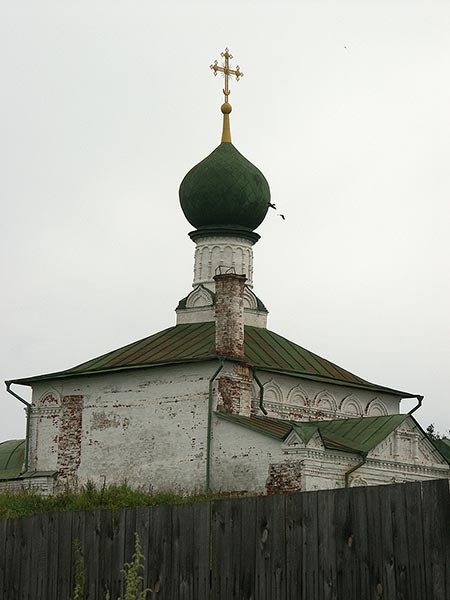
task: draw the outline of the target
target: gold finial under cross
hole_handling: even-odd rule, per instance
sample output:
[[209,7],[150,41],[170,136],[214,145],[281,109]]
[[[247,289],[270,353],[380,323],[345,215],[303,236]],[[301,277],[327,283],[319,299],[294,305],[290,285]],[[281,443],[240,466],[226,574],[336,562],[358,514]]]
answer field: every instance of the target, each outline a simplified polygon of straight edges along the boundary
[[221,55],[224,59],[224,65],[219,67],[217,59],[210,67],[216,76],[218,72],[223,73],[225,78],[225,86],[223,90],[225,101],[221,108],[221,110],[224,116],[223,123],[222,142],[231,142],[231,135],[229,117],[229,113],[231,113],[232,108],[228,101],[228,98],[231,92],[229,88],[229,77],[235,75],[237,82],[244,75],[238,64],[235,69],[230,69],[229,60],[233,58],[227,47]]

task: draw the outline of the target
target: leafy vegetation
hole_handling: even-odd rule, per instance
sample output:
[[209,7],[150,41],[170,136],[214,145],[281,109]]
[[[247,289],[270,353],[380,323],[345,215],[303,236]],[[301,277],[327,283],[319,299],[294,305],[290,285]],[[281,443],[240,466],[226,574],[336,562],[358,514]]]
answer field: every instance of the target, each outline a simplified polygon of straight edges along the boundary
[[[135,549],[130,563],[125,563],[124,567],[121,571],[124,577],[124,591],[125,595],[121,598],[117,598],[117,600],[146,600],[148,593],[152,591],[150,588],[142,589],[143,577],[141,573],[144,571],[144,556],[142,551],[142,547],[138,533],[135,531]],[[74,541],[74,553],[75,583],[74,594],[71,600],[85,600],[85,592],[86,576],[84,559],[82,553],[80,540]],[[108,590],[105,596],[105,600],[113,600]]]
[[443,435],[438,432],[435,427],[435,423],[431,423],[426,429],[427,434],[430,439],[435,440],[450,439],[450,430],[445,434]]
[[105,486],[98,489],[93,483],[89,482],[79,490],[67,489],[56,495],[45,497],[33,492],[11,493],[0,494],[0,519],[24,517],[47,512],[107,509],[116,509],[137,506],[152,506],[162,504],[176,504],[206,500],[223,497],[228,497],[232,494],[201,494],[189,496],[183,496],[172,493],[157,494],[153,495],[141,490],[133,489],[126,484]]
[[71,600],[84,600],[85,596],[85,589],[86,575],[84,559],[82,553],[80,540],[75,540],[74,545],[74,550],[75,584],[74,594]]

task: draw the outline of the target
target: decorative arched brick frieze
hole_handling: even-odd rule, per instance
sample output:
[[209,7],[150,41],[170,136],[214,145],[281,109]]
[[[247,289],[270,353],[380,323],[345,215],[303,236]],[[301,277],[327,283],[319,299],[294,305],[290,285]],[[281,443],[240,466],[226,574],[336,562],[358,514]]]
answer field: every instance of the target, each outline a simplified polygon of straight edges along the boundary
[[270,403],[281,404],[283,401],[283,395],[282,391],[280,387],[276,382],[272,380],[265,384],[264,385],[264,401]]
[[362,405],[358,397],[353,393],[345,397],[344,397],[339,406],[339,412],[346,415],[353,416],[363,416],[364,412]]
[[300,385],[297,385],[291,389],[288,394],[287,399],[287,403],[291,405],[302,406],[309,406],[310,402],[307,394],[304,390]]
[[36,403],[36,406],[41,407],[56,407],[60,405],[60,396],[55,391],[51,389],[52,390],[46,390],[39,398]]
[[323,390],[316,395],[314,399],[313,406],[318,409],[330,412],[336,412],[337,408],[337,402],[333,394],[327,390]]
[[379,398],[375,398],[369,402],[367,406],[365,411],[367,416],[386,416],[389,414],[386,406]]

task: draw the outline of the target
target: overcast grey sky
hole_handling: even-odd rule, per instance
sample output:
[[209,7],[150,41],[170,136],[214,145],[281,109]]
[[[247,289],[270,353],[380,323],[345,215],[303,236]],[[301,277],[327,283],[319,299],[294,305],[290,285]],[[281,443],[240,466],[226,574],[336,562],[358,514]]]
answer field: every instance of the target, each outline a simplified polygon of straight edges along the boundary
[[[424,426],[433,421],[441,432],[450,428],[450,225],[450,2],[440,0],[307,2],[170,2],[94,0],[85,1],[0,2],[0,92],[1,314],[0,380],[64,369],[174,324],[176,302],[191,289],[194,246],[187,236],[190,227],[179,208],[178,187],[185,173],[220,143],[222,86],[208,67],[228,45],[245,75],[231,91],[233,144],[267,176],[275,203],[286,216],[285,222],[271,210],[259,231],[263,239],[255,246],[255,291],[269,308],[269,328],[371,381],[426,396],[423,409],[415,415]],[[1,391],[0,440],[24,436],[23,410],[13,398]]]

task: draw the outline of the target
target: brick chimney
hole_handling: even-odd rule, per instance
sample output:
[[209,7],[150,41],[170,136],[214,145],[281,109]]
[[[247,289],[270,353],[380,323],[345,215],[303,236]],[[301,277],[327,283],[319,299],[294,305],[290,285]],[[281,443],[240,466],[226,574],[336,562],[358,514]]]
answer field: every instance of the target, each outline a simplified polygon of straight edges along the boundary
[[216,323],[216,354],[230,358],[217,381],[217,391],[218,397],[217,410],[234,414],[250,415],[251,411],[252,391],[252,379],[247,365],[243,362],[245,358],[244,349],[244,287],[247,276],[229,272],[219,274],[214,277],[216,297],[215,313]]
[[215,309],[216,331],[216,351],[218,355],[244,360],[244,286],[247,276],[229,272],[214,276],[216,299]]

